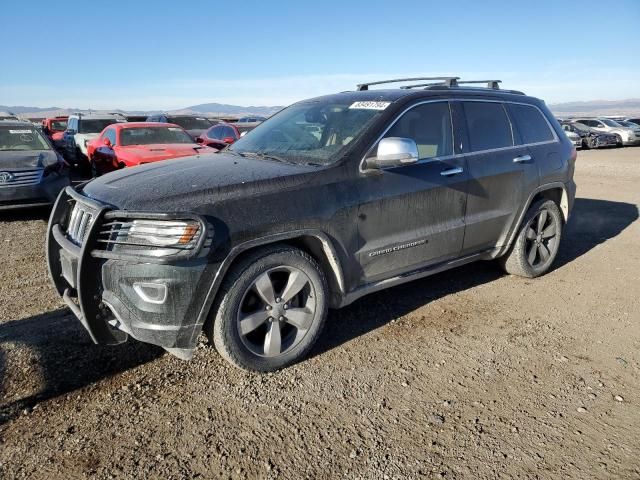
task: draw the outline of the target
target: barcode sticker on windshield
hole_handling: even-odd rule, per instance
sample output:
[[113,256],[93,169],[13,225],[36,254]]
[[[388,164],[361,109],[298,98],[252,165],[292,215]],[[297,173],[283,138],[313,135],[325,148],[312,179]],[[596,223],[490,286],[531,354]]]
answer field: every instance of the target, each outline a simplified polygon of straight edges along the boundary
[[8,131],[12,134],[28,134],[32,133],[32,130],[10,130]]
[[383,110],[387,108],[392,102],[370,101],[360,101],[358,102],[354,102],[348,109],[358,109],[379,110]]

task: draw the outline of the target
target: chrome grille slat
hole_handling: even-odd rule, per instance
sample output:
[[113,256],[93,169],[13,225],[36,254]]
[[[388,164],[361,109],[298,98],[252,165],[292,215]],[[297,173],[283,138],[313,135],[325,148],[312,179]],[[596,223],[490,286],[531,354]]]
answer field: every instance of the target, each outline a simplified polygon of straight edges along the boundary
[[24,169],[4,169],[0,168],[0,172],[6,172],[12,175],[12,179],[5,183],[0,183],[0,188],[7,188],[21,186],[34,185],[39,183],[42,179],[44,171],[44,168]]
[[77,202],[76,201],[71,213],[67,229],[67,235],[71,241],[80,246],[84,240],[88,228],[93,218],[93,214],[83,205]]

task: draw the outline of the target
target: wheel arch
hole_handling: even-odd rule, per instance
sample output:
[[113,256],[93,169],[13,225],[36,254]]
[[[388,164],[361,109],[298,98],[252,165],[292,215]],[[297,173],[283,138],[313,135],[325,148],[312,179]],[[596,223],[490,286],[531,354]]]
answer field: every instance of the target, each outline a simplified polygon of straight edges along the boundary
[[558,206],[562,215],[563,222],[567,223],[569,217],[570,207],[569,195],[565,184],[561,182],[555,182],[547,184],[541,185],[531,193],[526,203],[512,229],[509,235],[508,240],[497,256],[500,256],[509,249],[516,237],[526,213],[533,204],[539,200],[553,200]]
[[323,232],[315,230],[301,230],[280,234],[271,235],[246,242],[233,247],[220,266],[208,291],[206,298],[199,316],[202,324],[205,324],[218,295],[220,286],[231,268],[249,254],[259,249],[277,244],[293,246],[302,250],[309,254],[319,263],[325,274],[329,288],[329,307],[337,308],[346,294],[344,274],[333,240]]

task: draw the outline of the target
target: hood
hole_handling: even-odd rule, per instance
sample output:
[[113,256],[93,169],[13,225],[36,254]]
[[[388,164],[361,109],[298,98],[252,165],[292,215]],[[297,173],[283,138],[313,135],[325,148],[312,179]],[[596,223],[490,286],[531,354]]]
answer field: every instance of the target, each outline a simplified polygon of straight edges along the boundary
[[33,168],[39,167],[43,168],[54,164],[59,161],[57,153],[52,150],[47,150],[43,151],[0,151],[0,170],[5,169],[10,169]]
[[321,168],[316,166],[296,165],[269,160],[247,158],[232,154],[222,153],[212,153],[180,158],[169,162],[158,162],[115,171],[91,181],[83,189],[84,194],[98,201],[109,204],[120,209],[168,212],[185,211],[202,212],[201,208],[216,202],[273,191],[281,191],[304,184]]
[[[118,155],[129,160],[142,163],[185,156],[192,156],[199,153],[208,153],[198,151],[198,147],[203,150],[202,146],[195,144],[160,144],[140,145],[124,146],[118,147]],[[206,150],[210,152],[208,148]]]

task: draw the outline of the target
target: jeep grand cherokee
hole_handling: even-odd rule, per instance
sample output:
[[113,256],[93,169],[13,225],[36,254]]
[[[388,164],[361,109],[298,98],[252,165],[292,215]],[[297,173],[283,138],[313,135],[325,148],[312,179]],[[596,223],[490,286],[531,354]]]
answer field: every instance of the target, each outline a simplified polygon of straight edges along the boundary
[[550,270],[575,198],[574,170],[575,150],[543,102],[516,91],[500,90],[495,80],[485,88],[464,86],[452,76],[427,83],[392,89],[369,89],[370,84],[358,85],[358,90],[301,101],[278,113],[219,154],[204,154],[110,173],[83,186],[62,192],[50,217],[47,242],[48,264],[55,287],[96,343],[117,344],[130,337],[155,344],[184,359],[190,359],[202,330],[226,360],[242,368],[270,372],[303,358],[321,334],[329,308],[340,308],[367,294],[477,260],[497,259],[507,272],[533,278]]

